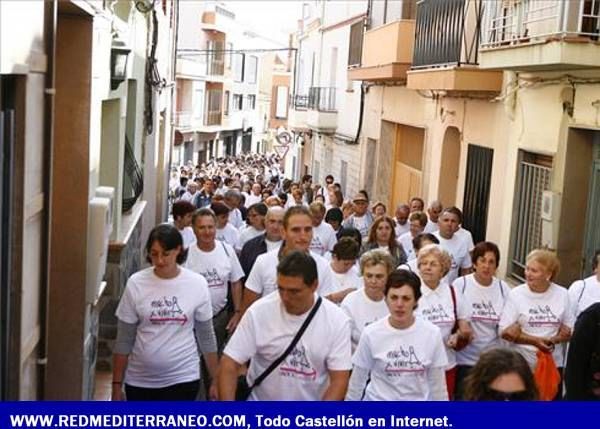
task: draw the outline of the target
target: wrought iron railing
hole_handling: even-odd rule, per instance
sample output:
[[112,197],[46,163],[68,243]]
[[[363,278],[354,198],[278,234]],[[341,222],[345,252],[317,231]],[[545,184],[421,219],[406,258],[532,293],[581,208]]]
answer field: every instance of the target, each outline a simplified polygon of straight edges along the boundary
[[308,104],[308,109],[312,110],[316,110],[326,112],[336,112],[336,88],[332,87],[309,87]]
[[481,46],[485,48],[491,48],[503,46],[545,41],[550,38],[570,36],[584,37],[597,41],[600,35],[600,0],[531,0],[509,1],[485,2],[485,14],[483,22],[483,34]]
[[309,97],[306,95],[290,95],[290,105],[292,109],[297,110],[307,110]]
[[417,4],[417,8],[413,69],[448,66],[453,65],[477,65],[478,59],[478,49],[483,7],[483,0],[420,0]]
[[143,174],[141,169],[136,160],[134,152],[130,145],[128,138],[126,136],[125,141],[124,172],[124,176],[122,198],[122,212],[125,213],[132,209],[138,199],[143,191]]
[[207,126],[219,125],[221,124],[222,112],[221,110],[207,110],[205,115],[205,119],[204,124]]

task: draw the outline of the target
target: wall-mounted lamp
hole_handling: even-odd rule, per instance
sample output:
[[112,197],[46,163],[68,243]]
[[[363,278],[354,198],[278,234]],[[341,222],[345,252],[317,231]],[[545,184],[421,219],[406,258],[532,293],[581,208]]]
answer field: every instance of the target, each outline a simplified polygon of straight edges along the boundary
[[127,77],[127,66],[128,56],[131,51],[122,40],[114,37],[111,52],[111,90],[115,90]]

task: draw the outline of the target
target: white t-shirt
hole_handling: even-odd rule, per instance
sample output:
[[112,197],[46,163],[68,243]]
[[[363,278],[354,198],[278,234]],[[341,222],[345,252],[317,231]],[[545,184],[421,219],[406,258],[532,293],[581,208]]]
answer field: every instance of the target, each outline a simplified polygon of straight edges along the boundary
[[457,364],[462,365],[473,366],[478,360],[481,353],[489,349],[496,347],[506,346],[505,341],[499,338],[498,327],[503,309],[511,291],[507,284],[494,277],[492,284],[488,286],[484,286],[477,282],[473,273],[463,277],[459,277],[453,284],[455,291],[460,294],[471,309],[471,324],[473,331],[473,338],[470,344],[462,350],[457,352]]
[[248,208],[252,205],[258,203],[260,203],[262,200],[262,196],[260,195],[255,195],[252,193],[251,193],[246,197],[245,202],[245,207]]
[[244,272],[232,247],[225,243],[217,241],[215,247],[212,251],[208,252],[199,249],[197,245],[190,247],[187,259],[185,263],[185,267],[203,276],[207,282],[211,298],[213,315],[216,315],[225,308],[227,302],[228,282],[234,282],[239,280],[244,277]]
[[[294,349],[279,366],[258,386],[253,389],[249,400],[320,400],[329,384],[329,370],[351,370],[350,324],[348,317],[334,304],[324,298],[320,307]],[[226,346],[224,353],[242,365],[251,359],[247,377],[249,385],[285,351],[310,312],[298,316],[287,313],[281,301],[279,293],[273,293],[254,303],[243,316],[236,330]]]
[[238,252],[241,250],[240,241],[240,235],[238,230],[228,222],[223,229],[216,228],[216,239],[226,243],[233,247],[236,252]]
[[418,261],[415,257],[415,259],[410,260],[406,263],[398,266],[397,270],[404,270],[409,271],[415,274],[421,278],[420,273],[418,269]]
[[471,232],[461,227],[459,227],[459,228],[455,233],[458,237],[465,241],[466,244],[469,251],[472,251],[474,248],[474,243]]
[[389,315],[389,311],[384,298],[380,301],[374,301],[369,298],[365,292],[363,287],[348,294],[342,302],[341,307],[351,319],[351,325],[352,341],[353,347],[356,347],[363,331],[366,326],[380,319]]
[[241,230],[239,237],[240,249],[243,247],[246,242],[264,233],[265,232],[264,230],[260,231],[258,230],[254,227],[250,225],[247,226]]
[[179,201],[184,201],[192,203],[194,203],[196,198],[198,197],[198,193],[196,192],[193,193],[195,194],[192,194],[188,191],[186,191],[179,199]]
[[353,365],[370,371],[370,381],[365,390],[364,401],[396,401],[400,400],[419,401],[433,400],[428,380],[428,370],[436,368],[445,368],[448,364],[440,329],[428,321],[416,317],[414,323],[407,329],[395,329],[389,322],[389,318],[385,317],[365,328],[357,349],[353,357]]
[[594,275],[582,280],[575,281],[568,290],[569,297],[572,307],[572,311],[575,318],[582,312],[594,303],[600,302],[600,283],[598,280],[596,275]]
[[438,231],[439,230],[439,226],[437,222],[432,222],[429,218],[428,221],[425,227],[423,232],[426,233],[434,233]]
[[196,243],[196,237],[193,231],[192,227],[188,226],[189,227],[185,227],[181,230],[178,229],[182,237],[183,241],[183,245],[184,249],[188,248],[192,245]]
[[[245,286],[248,289],[263,297],[277,290],[277,266],[279,263],[279,255],[280,247],[258,256],[246,281]],[[318,284],[317,293],[323,297],[335,292],[335,285],[331,269],[328,262],[322,257],[310,251],[310,256],[312,256],[317,264],[318,276]]]
[[[561,323],[573,329],[574,320],[567,290],[562,287],[552,283],[546,292],[540,293],[532,292],[526,283],[512,289],[501,317],[499,327],[500,333],[517,321],[523,333],[539,337],[551,337],[558,333]],[[512,347],[523,355],[533,369],[537,362],[537,348],[531,345],[513,344]],[[554,360],[557,367],[564,367],[564,344],[561,343],[555,347],[553,354]]]
[[[424,282],[421,286],[422,295],[414,314],[436,325],[440,329],[446,350],[448,363],[447,370],[452,369],[456,364],[456,352],[452,349],[446,346],[447,342],[455,323],[454,307],[450,287],[448,284],[442,281],[435,290],[430,289]],[[470,308],[465,300],[458,291],[455,291],[457,316],[459,320],[463,320],[470,321],[471,317]]]
[[353,217],[353,227],[357,229],[360,232],[363,239],[367,237],[369,233],[370,224],[369,223],[369,219],[367,215],[366,214],[364,215],[359,217],[355,215]]
[[468,247],[466,241],[455,234],[449,240],[442,237],[438,231],[432,234],[439,239],[441,247],[448,252],[452,260],[450,270],[444,279],[450,284],[452,284],[460,274],[460,268],[470,268],[472,265]]
[[125,323],[137,324],[137,332],[134,346],[129,358],[124,381],[133,386],[148,388],[159,388],[200,379],[198,352],[194,335],[194,321],[206,321],[212,319],[211,301],[206,281],[202,276],[184,268],[180,268],[179,274],[173,279],[161,279],[155,275],[153,267],[149,267],[134,274],[129,278],[124,292],[116,311],[117,318]]
[[228,223],[232,225],[234,227],[238,229],[239,229],[245,224],[242,217],[241,212],[239,209],[235,208],[229,212]]
[[269,252],[273,250],[279,250],[280,247],[283,242],[283,240],[275,241],[271,241],[267,239],[265,239],[265,241],[267,248],[267,252]]
[[404,225],[401,225],[395,218],[395,233],[396,237],[399,237],[404,234],[410,232],[410,222],[407,221]]
[[345,273],[340,274],[331,269],[333,276],[334,280],[334,286],[337,292],[339,292],[348,289],[357,289],[362,287],[363,285],[362,279],[360,277],[353,266],[352,268]]
[[322,222],[319,226],[313,228],[313,237],[310,246],[310,251],[311,251],[322,256],[328,251],[331,252],[334,246],[337,242],[336,236],[332,226],[326,222]]
[[413,241],[413,237],[410,231],[401,235],[397,238],[397,242],[402,246],[407,256],[407,261],[410,261],[417,258],[416,253],[414,249],[412,241]]

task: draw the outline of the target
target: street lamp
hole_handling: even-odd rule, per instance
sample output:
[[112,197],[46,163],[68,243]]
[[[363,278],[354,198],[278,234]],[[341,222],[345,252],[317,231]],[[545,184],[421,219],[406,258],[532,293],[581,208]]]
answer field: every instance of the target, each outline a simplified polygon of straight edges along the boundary
[[128,56],[131,51],[122,40],[115,38],[112,45],[111,52],[111,90],[115,90],[127,77],[127,64]]

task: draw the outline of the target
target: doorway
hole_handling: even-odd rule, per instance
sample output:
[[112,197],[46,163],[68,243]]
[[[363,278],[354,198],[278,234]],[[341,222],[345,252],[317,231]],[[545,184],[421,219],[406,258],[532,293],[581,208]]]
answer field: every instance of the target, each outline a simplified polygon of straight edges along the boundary
[[475,243],[485,241],[486,235],[488,211],[493,160],[493,149],[483,147],[475,145],[469,144],[468,149],[466,176],[464,194],[463,213],[464,217],[463,226],[472,233],[473,239]]
[[438,198],[442,203],[446,207],[455,205],[456,201],[457,186],[460,164],[460,131],[455,127],[447,127],[443,141],[442,154],[438,193]]

